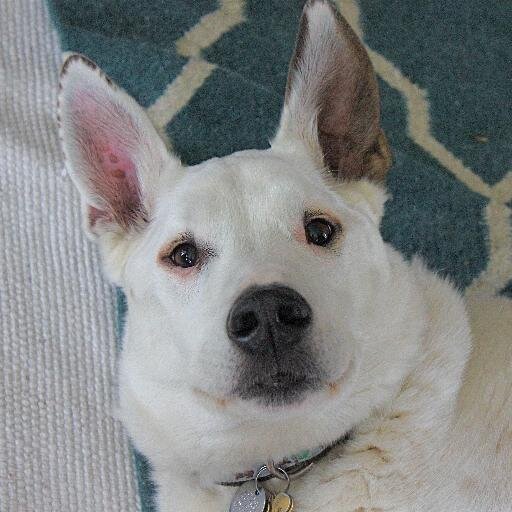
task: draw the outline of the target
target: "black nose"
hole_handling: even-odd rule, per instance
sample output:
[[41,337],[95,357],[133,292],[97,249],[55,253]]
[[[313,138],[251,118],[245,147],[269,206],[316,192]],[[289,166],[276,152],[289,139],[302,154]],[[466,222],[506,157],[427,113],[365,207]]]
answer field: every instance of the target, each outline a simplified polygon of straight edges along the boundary
[[243,349],[252,352],[281,351],[286,349],[302,340],[307,329],[311,322],[312,314],[311,308],[303,297],[293,289],[279,285],[268,285],[251,287],[243,292],[236,300],[229,313],[227,321],[227,330],[229,338]]

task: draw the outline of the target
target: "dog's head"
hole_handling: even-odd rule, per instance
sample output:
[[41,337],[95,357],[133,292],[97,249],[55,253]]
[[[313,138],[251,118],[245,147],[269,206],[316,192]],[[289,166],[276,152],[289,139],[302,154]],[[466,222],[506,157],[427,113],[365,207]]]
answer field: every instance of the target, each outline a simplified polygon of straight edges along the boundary
[[60,103],[61,135],[72,178],[82,194],[87,228],[100,245],[109,277],[126,291],[129,308],[122,367],[122,396],[129,411],[124,413],[135,439],[146,453],[173,433],[170,444],[236,451],[239,442],[248,457],[282,453],[335,440],[362,417],[398,384],[411,351],[404,342],[402,306],[411,300],[409,292],[398,284],[378,229],[386,195],[380,185],[391,162],[388,147],[380,127],[378,87],[369,58],[354,33],[325,0],[307,3],[290,69],[280,127],[269,149],[244,151],[186,168],[164,145],[142,109],[81,56],[70,57],[63,69]]

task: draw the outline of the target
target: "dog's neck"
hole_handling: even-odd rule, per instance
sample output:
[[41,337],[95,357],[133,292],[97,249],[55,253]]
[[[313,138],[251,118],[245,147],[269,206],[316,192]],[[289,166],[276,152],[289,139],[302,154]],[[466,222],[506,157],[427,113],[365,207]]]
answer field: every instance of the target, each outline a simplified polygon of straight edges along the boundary
[[251,468],[235,473],[231,479],[226,481],[218,482],[220,485],[229,486],[237,486],[254,479],[258,474],[258,479],[262,481],[272,478],[276,471],[283,471],[290,475],[297,475],[307,470],[311,465],[320,460],[335,446],[342,444],[348,440],[350,436],[350,432],[345,435],[335,442],[328,445],[321,445],[309,450],[303,450],[302,452],[286,457],[279,461],[269,461],[256,463]]

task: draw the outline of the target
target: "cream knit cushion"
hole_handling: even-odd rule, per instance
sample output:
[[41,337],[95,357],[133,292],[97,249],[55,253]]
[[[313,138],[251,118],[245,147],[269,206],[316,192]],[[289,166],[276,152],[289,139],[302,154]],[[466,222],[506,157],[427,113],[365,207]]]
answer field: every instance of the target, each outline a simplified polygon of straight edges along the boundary
[[0,239],[1,268],[0,307],[0,511],[8,512],[136,511],[139,507],[131,456],[126,437],[119,423],[113,419],[115,359],[114,293],[100,274],[96,252],[83,235],[77,194],[64,173],[55,120],[55,109],[60,52],[42,0],[0,0]]

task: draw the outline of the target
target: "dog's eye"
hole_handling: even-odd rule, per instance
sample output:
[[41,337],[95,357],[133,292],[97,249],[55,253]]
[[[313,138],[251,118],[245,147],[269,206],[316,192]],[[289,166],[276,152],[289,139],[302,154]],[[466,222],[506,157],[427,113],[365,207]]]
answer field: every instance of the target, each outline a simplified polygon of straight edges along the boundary
[[197,248],[194,244],[189,242],[184,243],[180,244],[174,248],[170,256],[172,263],[177,266],[184,268],[188,268],[194,266],[197,262],[198,256],[198,252]]
[[332,238],[335,232],[335,228],[330,222],[323,218],[318,218],[308,221],[305,227],[306,236],[308,243],[320,246],[324,246],[328,245]]

